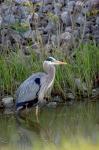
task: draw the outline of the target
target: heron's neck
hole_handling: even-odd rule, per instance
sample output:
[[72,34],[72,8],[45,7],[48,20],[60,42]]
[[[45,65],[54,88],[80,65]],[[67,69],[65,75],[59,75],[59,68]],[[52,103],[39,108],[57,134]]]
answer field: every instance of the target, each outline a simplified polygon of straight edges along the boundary
[[47,70],[47,74],[52,78],[56,77],[55,76],[55,67],[50,65],[49,64],[49,69]]
[[48,74],[49,78],[49,80],[51,80],[55,78],[55,66],[51,65],[44,64],[44,71]]

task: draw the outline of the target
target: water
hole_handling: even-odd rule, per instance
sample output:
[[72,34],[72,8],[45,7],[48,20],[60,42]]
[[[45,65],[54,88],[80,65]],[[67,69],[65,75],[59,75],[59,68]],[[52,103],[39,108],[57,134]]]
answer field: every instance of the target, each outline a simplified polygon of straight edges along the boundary
[[58,148],[62,149],[61,146],[62,141],[68,141],[72,146],[72,143],[77,143],[77,139],[83,139],[86,141],[90,141],[91,145],[95,145],[99,144],[99,103],[93,102],[91,103],[76,103],[71,106],[59,106],[55,108],[43,108],[40,110],[39,117],[39,122],[36,121],[35,112],[35,110],[25,113],[21,114],[23,115],[17,119],[16,118],[14,114],[5,114],[1,112],[0,113],[0,150],[12,150],[10,149],[20,150],[37,149],[37,146],[39,147],[38,149],[43,149],[43,145],[48,145],[49,143],[54,145]]

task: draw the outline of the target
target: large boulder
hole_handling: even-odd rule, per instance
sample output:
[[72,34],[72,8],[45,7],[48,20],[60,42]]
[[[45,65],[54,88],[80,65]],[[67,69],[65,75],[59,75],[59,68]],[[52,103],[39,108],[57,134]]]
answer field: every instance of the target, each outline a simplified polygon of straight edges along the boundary
[[63,22],[66,26],[71,26],[71,20],[70,15],[68,11],[64,11],[63,13],[62,11],[61,18]]
[[8,97],[4,97],[2,100],[2,102],[4,106],[4,107],[9,108],[13,107],[14,103],[13,102],[13,97],[9,96]]

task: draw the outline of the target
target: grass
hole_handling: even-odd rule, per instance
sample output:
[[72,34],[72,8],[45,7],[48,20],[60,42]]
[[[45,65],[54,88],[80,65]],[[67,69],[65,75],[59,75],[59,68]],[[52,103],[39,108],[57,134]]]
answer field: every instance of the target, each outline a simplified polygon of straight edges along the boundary
[[[77,78],[81,80],[81,84],[85,83],[87,90],[87,95],[90,97],[93,86],[93,82],[97,73],[99,72],[99,51],[98,49],[99,47],[96,47],[96,45],[88,44],[84,44],[86,45],[81,45],[79,49],[75,49],[74,52],[74,57],[66,58],[65,57],[63,54],[58,54],[60,53],[56,52],[52,55],[57,58],[60,59],[62,58],[63,60],[68,62],[68,64],[64,66],[60,67],[57,67],[57,71],[56,76],[54,90],[58,89],[58,91],[61,91],[65,96],[66,94],[65,93],[66,89],[70,89],[76,96],[77,88],[78,88],[79,92],[83,91],[83,87],[81,90],[81,88],[79,89],[76,84],[75,82],[75,78]],[[12,52],[8,55],[1,55],[0,58],[0,88],[2,91],[6,91],[6,93],[9,93],[13,95],[17,87],[23,81],[31,75],[32,73],[42,71],[42,63],[45,58],[39,58],[33,53],[32,52],[30,56],[25,56],[19,51],[17,51],[17,53]]]
[[[87,91],[87,94],[89,97],[92,91],[93,86],[93,82],[95,79],[96,73],[98,73],[99,71],[99,60],[98,62],[99,56],[99,52],[98,47],[94,46],[96,45],[87,44],[85,45],[81,45],[80,48],[75,50],[74,58],[69,58],[68,62],[69,60],[67,67],[66,65],[63,69],[57,68],[59,69],[57,75],[57,81],[59,84],[60,86],[60,82],[62,87],[63,85],[63,89],[67,87],[66,86],[70,88],[73,93],[75,93],[77,90],[77,86],[75,83],[75,78],[79,78],[81,80],[81,84],[85,83]],[[78,89],[79,90],[84,90],[82,89]]]
[[30,56],[30,58],[26,58],[21,54],[20,53],[20,52],[17,53],[10,53],[10,55],[8,56],[0,56],[0,79],[1,77],[0,83],[0,87],[1,89],[7,91],[5,92],[13,94],[13,90],[15,90],[20,83],[24,80],[31,74],[36,71],[39,71],[39,63],[41,62],[37,62],[36,58],[35,60],[35,64],[34,61],[35,56],[33,55]]

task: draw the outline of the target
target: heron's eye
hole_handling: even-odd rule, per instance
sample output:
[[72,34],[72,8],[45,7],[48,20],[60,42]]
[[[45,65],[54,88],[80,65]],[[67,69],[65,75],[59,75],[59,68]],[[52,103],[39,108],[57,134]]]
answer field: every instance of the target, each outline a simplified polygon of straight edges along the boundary
[[45,60],[48,61],[54,62],[55,60],[56,59],[50,57]]

